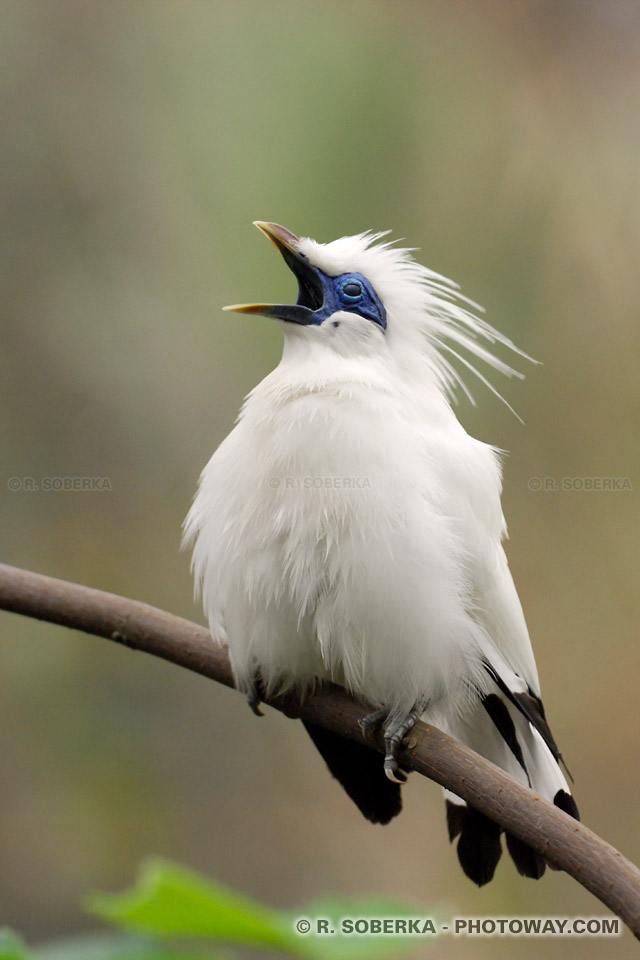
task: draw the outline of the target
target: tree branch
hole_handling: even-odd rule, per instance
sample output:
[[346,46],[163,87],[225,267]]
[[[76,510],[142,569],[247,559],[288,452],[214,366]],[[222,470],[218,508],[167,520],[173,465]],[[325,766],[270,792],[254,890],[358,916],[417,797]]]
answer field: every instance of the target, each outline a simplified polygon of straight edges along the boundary
[[[620,917],[640,940],[640,870],[593,832],[459,742],[431,726],[420,723],[415,726],[408,747],[402,755],[402,766],[412,769],[445,786],[546,857],[554,865],[566,871]],[[0,608],[94,634],[160,657],[232,688],[234,684],[226,649],[212,642],[207,629],[138,601],[0,564]],[[364,738],[357,722],[365,711],[339,687],[328,684],[301,704],[290,698],[276,698],[269,703],[289,716],[297,716],[359,742]]]

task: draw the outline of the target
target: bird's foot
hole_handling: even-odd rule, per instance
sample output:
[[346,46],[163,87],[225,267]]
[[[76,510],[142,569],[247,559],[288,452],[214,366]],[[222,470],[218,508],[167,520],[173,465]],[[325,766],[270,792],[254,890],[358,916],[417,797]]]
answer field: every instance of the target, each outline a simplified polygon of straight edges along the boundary
[[405,783],[407,778],[405,773],[399,767],[397,757],[404,739],[426,708],[428,704],[428,700],[422,699],[416,702],[408,714],[396,711],[390,712],[383,708],[374,711],[360,720],[359,724],[365,736],[369,737],[372,730],[379,726],[383,725],[383,734],[385,747],[384,772],[388,779],[396,783]]
[[388,717],[388,711],[384,708],[380,708],[368,714],[359,720],[358,722],[363,734],[367,739],[371,739],[373,731],[382,724],[382,721]]
[[259,708],[263,698],[263,689],[262,680],[259,671],[255,671],[252,677],[247,695],[247,702],[250,708],[255,715],[260,717],[264,716],[264,712]]

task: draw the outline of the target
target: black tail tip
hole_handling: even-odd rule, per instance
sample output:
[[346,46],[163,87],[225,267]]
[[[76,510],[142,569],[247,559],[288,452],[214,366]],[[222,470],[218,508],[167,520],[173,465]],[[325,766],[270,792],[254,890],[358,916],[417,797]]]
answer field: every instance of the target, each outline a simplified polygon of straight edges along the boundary
[[539,879],[545,874],[546,863],[544,857],[523,841],[506,831],[505,833],[508,851],[520,875],[532,879]]
[[449,835],[451,842],[460,834],[460,838],[457,845],[457,853],[460,864],[466,876],[480,887],[491,881],[502,852],[500,837],[501,828],[487,817],[470,807],[447,800],[446,806]]
[[[501,827],[485,816],[467,805],[446,800],[446,810],[449,838],[452,843],[459,836],[457,847],[458,858],[465,875],[480,887],[492,880],[502,852],[501,841]],[[542,877],[548,864],[544,857],[522,840],[505,831],[507,849],[520,875],[536,880]],[[575,818],[579,819],[577,807],[571,795],[560,789],[554,798],[554,804]]]

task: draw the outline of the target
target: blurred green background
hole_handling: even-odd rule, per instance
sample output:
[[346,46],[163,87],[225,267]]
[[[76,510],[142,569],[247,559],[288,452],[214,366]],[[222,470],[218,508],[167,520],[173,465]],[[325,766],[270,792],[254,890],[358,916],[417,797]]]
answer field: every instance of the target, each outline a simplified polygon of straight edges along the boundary
[[[462,400],[459,415],[471,433],[507,449],[504,502],[511,535],[509,557],[530,625],[551,723],[576,780],[575,791],[586,823],[636,861],[640,860],[638,688],[638,389],[640,273],[640,7],[632,0],[541,2],[340,2],[153,0],[94,2],[0,1],[1,143],[0,420],[3,468],[0,490],[5,561],[137,598],[196,619],[187,556],[179,553],[180,528],[203,464],[230,428],[245,393],[278,362],[282,333],[265,319],[221,314],[225,302],[291,297],[292,279],[250,221],[270,218],[323,241],[368,228],[393,230],[431,267],[460,281],[466,294],[486,306],[488,319],[544,364],[526,369],[527,381],[497,384],[527,423],[525,428],[479,384],[477,409]],[[538,884],[519,878],[505,857],[492,884],[478,891],[462,874],[447,841],[440,790],[417,776],[406,786],[404,815],[384,830],[367,824],[330,778],[299,725],[273,713],[257,722],[238,695],[173,667],[93,638],[3,614],[0,653],[0,921],[23,931],[31,942],[93,927],[78,905],[86,890],[128,886],[140,857],[152,853],[172,857],[279,907],[325,892],[389,892],[461,915],[601,915],[606,911],[566,875],[551,874]],[[450,940],[436,946],[438,957],[538,957],[541,943],[524,939]],[[632,491],[531,490],[529,478],[629,477]],[[73,493],[29,489],[30,480],[62,476],[109,478],[110,491]],[[610,958],[611,941],[553,941],[554,957]],[[634,942],[626,933],[614,955],[631,958]]]

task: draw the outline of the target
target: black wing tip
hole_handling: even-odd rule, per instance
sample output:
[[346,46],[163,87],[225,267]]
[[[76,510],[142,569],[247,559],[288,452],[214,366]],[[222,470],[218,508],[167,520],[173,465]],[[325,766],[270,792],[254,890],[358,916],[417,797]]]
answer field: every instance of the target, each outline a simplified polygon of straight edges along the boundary
[[368,810],[364,809],[363,805],[356,803],[361,812],[370,823],[383,826],[388,824],[402,811],[402,802],[400,794],[400,788],[397,787],[398,798],[397,803],[391,802],[384,804],[378,803],[378,806],[373,806]]
[[481,701],[483,706],[500,734],[527,777],[527,781],[531,784],[522,749],[517,736],[515,725],[505,702],[494,692],[483,697]]
[[528,692],[519,692],[511,690],[489,660],[484,659],[484,667],[498,687],[507,698],[531,724],[540,734],[557,762],[560,757],[560,752],[547,722],[541,698],[532,692],[530,687],[527,687]]
[[303,721],[304,726],[325,761],[330,772],[339,782],[365,818],[373,824],[386,825],[402,811],[401,787],[386,777],[381,755],[375,750],[363,744],[348,740],[317,725]]
[[375,782],[367,792],[350,789],[342,783],[344,789],[363,815],[370,823],[378,825],[386,825],[402,812],[402,795],[400,785],[388,780],[380,763],[380,755],[376,753],[376,760],[380,765],[381,783]]
[[556,806],[575,819],[580,821],[580,814],[576,803],[572,795],[563,789],[559,789],[556,794],[553,801]]

